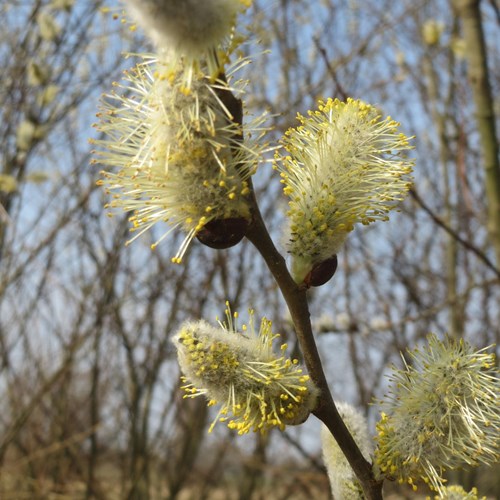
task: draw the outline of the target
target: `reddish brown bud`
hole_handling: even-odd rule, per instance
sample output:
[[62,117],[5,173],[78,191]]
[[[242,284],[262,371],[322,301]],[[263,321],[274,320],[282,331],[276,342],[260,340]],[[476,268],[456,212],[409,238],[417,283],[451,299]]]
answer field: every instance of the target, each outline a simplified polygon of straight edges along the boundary
[[326,283],[332,278],[336,271],[338,264],[338,260],[336,254],[330,258],[323,261],[317,264],[315,264],[311,270],[304,279],[304,283],[307,287],[307,288],[320,286]]
[[199,241],[205,245],[217,249],[224,249],[229,248],[239,243],[245,235],[249,222],[247,219],[241,218],[228,218],[226,219],[213,220],[209,222],[198,232],[196,236]]

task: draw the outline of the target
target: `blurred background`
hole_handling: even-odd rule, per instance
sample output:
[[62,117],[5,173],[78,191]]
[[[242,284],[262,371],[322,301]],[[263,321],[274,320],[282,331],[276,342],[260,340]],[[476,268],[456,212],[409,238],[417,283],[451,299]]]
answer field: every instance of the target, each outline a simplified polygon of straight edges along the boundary
[[[127,213],[106,217],[106,197],[96,185],[100,169],[90,165],[92,128],[99,99],[137,59],[132,54],[152,50],[142,33],[131,31],[116,3],[86,0],[0,0],[0,309],[0,499],[170,499],[327,499],[332,497],[321,460],[318,421],[312,417],[302,426],[267,435],[237,436],[221,424],[206,434],[213,415],[202,399],[182,400],[176,356],[170,339],[183,319],[222,316],[226,299],[243,315],[252,306],[258,317],[266,315],[293,348],[295,340],[286,308],[264,263],[247,242],[226,251],[214,251],[194,242],[183,265],[170,264],[183,235],[166,239],[154,252],[149,247],[159,234],[147,234],[129,246]],[[498,142],[491,128],[500,109],[500,12],[494,0],[480,2],[479,24],[487,44],[482,48],[461,22],[461,0],[256,0],[243,20],[252,38],[244,48],[255,60],[241,75],[250,79],[245,104],[248,112],[269,109],[275,130],[268,138],[273,142],[320,98],[352,96],[376,105],[400,122],[406,135],[415,135],[415,189],[390,222],[355,229],[339,258],[339,268],[332,282],[310,293],[313,325],[334,397],[364,410],[374,430],[378,408],[370,403],[385,393],[390,364],[402,365],[399,352],[419,344],[428,332],[463,337],[479,348],[498,342],[500,333],[500,243]],[[255,184],[266,223],[284,253],[282,229],[286,207],[278,177],[268,162],[256,173]],[[500,498],[499,468],[456,472],[450,479],[491,498]],[[387,498],[423,498],[427,492],[422,486],[417,493],[388,482]],[[488,101],[488,88],[496,100]]]

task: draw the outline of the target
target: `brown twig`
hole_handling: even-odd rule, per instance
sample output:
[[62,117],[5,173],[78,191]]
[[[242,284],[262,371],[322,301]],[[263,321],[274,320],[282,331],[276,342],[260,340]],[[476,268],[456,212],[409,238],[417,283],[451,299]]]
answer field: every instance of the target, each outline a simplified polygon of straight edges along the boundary
[[309,374],[316,385],[319,389],[321,394],[318,405],[312,413],[327,426],[345,455],[351,467],[360,481],[367,500],[382,500],[382,482],[375,479],[373,475],[370,463],[366,461],[344,423],[334,403],[324,372],[312,331],[310,320],[310,313],[305,289],[297,285],[289,273],[284,259],[275,246],[266,228],[256,201],[253,196],[253,219],[247,231],[247,237],[259,251],[266,262],[281,291],[289,309]]

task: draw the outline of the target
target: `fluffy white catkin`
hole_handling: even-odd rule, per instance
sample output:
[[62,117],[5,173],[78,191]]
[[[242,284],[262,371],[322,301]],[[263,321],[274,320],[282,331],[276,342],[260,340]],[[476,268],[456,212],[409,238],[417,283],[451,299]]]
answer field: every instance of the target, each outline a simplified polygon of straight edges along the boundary
[[219,45],[229,34],[235,22],[236,14],[250,4],[248,0],[124,0],[129,12],[148,37],[161,49],[171,50],[179,54],[185,55],[188,59],[197,58]]
[[[332,493],[335,500],[360,500],[364,498],[361,486],[342,451],[328,429],[323,424],[321,434],[323,458],[329,477]],[[368,426],[365,417],[353,407],[347,403],[339,403],[337,406],[339,412],[365,458],[370,461],[373,450],[372,441],[368,432]]]

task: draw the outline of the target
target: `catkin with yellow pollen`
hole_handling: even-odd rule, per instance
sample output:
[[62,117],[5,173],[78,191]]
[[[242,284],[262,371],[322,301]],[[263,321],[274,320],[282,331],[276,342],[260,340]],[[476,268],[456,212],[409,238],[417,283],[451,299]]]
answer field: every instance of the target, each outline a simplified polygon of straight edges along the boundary
[[488,353],[487,349],[475,350],[467,342],[448,338],[442,341],[430,334],[427,346],[408,352],[412,362],[405,365],[403,369],[396,369],[390,379],[389,393],[382,402],[382,417],[377,426],[377,447],[375,454],[377,466],[387,477],[407,482],[416,489],[416,481],[422,480],[439,493],[443,492],[444,485],[443,472],[462,466],[495,463],[500,457],[500,380],[494,354]]
[[[146,57],[131,70],[126,72],[121,83],[115,84],[115,90],[102,98],[97,128],[104,138],[91,141],[97,146],[93,162],[103,167],[101,184],[112,197],[108,207],[133,212],[130,219],[135,235],[130,242],[162,221],[170,226],[154,243],[153,248],[176,227],[187,235],[172,261],[180,262],[191,240],[213,220],[247,220],[251,217],[248,203],[249,177],[255,172],[266,144],[262,142],[264,114],[256,117],[243,125],[234,122],[231,114],[218,97],[217,90],[223,89],[238,96],[243,92],[244,82],[232,85],[221,81],[214,83],[203,77],[193,81],[190,89],[186,89],[182,80],[162,59]],[[230,70],[227,81],[233,78]]]
[[309,275],[314,269],[331,259],[330,271],[336,264],[334,257],[339,251],[347,236],[358,223],[366,225],[378,220],[388,220],[388,214],[406,195],[410,187],[413,161],[405,157],[405,153],[411,148],[408,138],[399,131],[399,123],[388,117],[384,119],[376,108],[359,100],[349,99],[345,102],[330,99],[319,102],[318,109],[309,112],[307,117],[298,114],[300,125],[287,131],[282,141],[286,153],[277,153],[275,168],[280,171],[285,194],[289,199],[289,209],[287,213],[289,221],[288,250],[293,259],[292,270],[297,283],[323,284],[321,277],[312,279]]
[[238,330],[236,313],[232,315],[228,307],[226,311],[227,320],[216,327],[204,321],[188,322],[182,325],[174,340],[178,353],[179,364],[183,373],[185,397],[207,396],[210,405],[220,405],[219,410],[210,428],[212,430],[217,421],[227,422],[228,427],[242,434],[252,431],[266,432],[273,427],[283,430],[286,425],[297,425],[305,421],[316,404],[318,391],[297,360],[285,357],[286,344],[282,345],[279,354],[273,352],[273,341],[280,335],[272,334],[272,322],[263,317],[258,332],[254,324],[254,314],[251,310],[249,323]]

